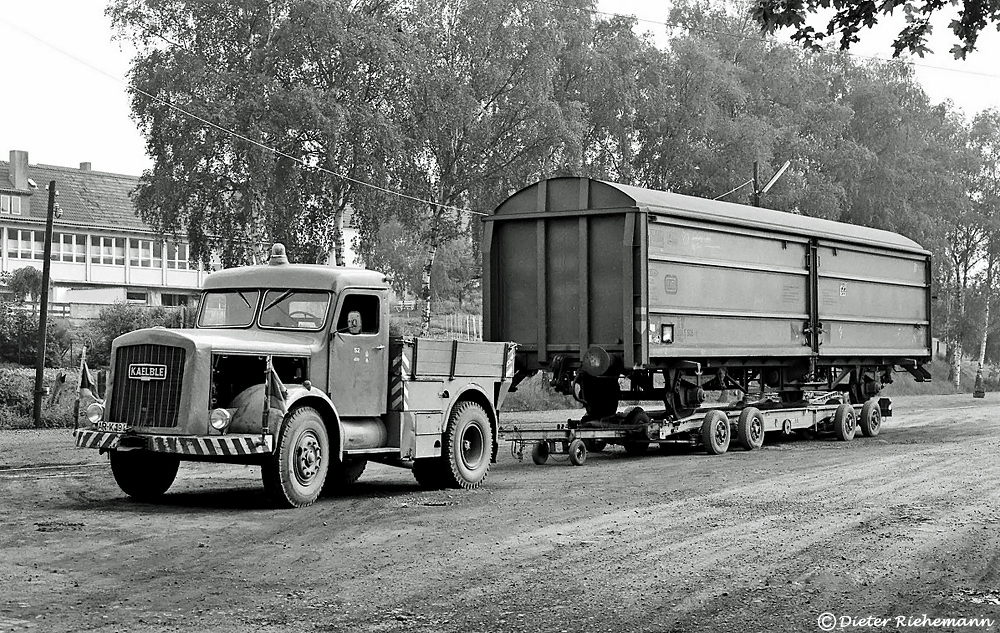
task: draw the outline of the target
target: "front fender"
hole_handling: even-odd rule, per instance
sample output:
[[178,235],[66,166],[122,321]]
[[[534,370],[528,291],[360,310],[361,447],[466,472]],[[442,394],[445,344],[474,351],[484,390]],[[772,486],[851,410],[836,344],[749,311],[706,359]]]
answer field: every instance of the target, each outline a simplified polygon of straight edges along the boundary
[[[326,423],[332,446],[336,446],[338,459],[342,458],[344,437],[339,414],[332,400],[321,390],[293,384],[285,385],[284,412],[275,405],[280,403],[272,397],[268,411],[268,426],[271,433],[277,437],[290,412],[300,406],[310,406],[318,411]],[[235,397],[229,408],[234,416],[229,428],[230,433],[260,433],[264,399],[264,384],[262,383],[247,388]]]

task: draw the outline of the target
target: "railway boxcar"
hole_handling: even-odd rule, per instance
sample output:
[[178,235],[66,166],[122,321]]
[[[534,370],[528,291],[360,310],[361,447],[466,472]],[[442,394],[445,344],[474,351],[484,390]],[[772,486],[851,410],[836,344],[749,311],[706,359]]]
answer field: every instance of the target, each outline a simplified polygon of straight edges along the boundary
[[[683,419],[703,410],[706,390],[734,390],[741,394],[728,410],[733,415],[754,400],[786,408],[805,403],[818,392],[833,394],[825,400],[859,405],[875,397],[896,369],[905,370],[921,381],[931,378],[923,366],[931,360],[930,254],[913,241],[891,232],[793,214],[583,178],[555,178],[536,183],[510,196],[484,223],[484,340],[518,343],[515,383],[540,369],[551,371],[553,386],[582,400],[592,421],[615,414],[621,400],[656,400],[665,403],[664,421]],[[887,400],[877,410],[890,413]]]

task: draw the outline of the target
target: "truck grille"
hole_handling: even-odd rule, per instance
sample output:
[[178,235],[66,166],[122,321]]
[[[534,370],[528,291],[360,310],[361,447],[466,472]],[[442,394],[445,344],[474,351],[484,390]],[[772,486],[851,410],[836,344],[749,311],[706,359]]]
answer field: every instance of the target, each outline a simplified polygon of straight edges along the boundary
[[119,347],[116,356],[110,421],[125,422],[135,426],[160,427],[177,427],[184,371],[185,349],[177,347],[148,344]]

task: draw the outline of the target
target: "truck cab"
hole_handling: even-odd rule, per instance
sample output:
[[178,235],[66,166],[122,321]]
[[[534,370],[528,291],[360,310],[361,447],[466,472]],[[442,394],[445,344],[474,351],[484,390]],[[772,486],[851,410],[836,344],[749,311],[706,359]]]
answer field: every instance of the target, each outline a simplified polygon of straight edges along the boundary
[[383,274],[370,270],[289,263],[282,245],[275,244],[268,264],[213,272],[205,283],[195,329],[152,328],[124,334],[112,343],[111,381],[106,400],[87,408],[88,428],[76,430],[77,445],[109,452],[115,479],[128,495],[146,500],[162,495],[173,482],[180,460],[223,461],[260,464],[265,490],[278,505],[301,506],[356,481],[370,460],[411,468],[421,486],[474,488],[481,485],[497,452],[498,411],[510,385],[514,350],[510,344],[392,338],[389,332],[389,287]]

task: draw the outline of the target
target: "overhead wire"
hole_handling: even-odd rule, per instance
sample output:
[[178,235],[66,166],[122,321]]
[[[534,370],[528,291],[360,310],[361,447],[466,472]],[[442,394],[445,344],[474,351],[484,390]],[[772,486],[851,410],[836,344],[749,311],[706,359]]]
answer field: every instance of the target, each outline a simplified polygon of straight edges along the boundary
[[251,138],[234,130],[227,128],[144,90],[134,86],[65,50],[11,23],[0,15],[0,22],[47,47],[140,94],[209,127],[251,144],[261,149],[296,162],[306,168],[322,172],[354,184],[414,202],[436,206],[443,209],[487,217],[487,213],[467,208],[443,204],[386,188],[339,173],[321,166],[311,165],[304,160],[281,150]]

